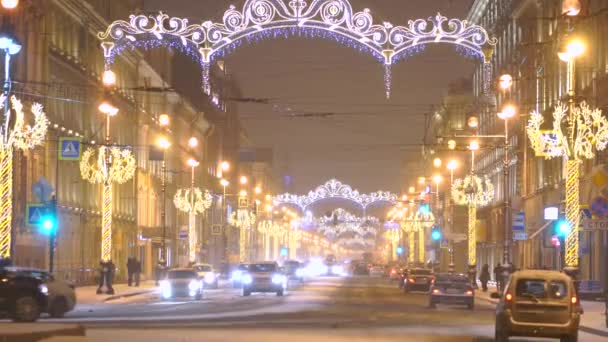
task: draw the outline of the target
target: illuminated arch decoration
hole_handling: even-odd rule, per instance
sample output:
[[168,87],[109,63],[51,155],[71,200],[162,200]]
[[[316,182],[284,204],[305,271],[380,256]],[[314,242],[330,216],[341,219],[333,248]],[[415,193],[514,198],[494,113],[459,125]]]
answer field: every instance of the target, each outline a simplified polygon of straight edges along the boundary
[[329,238],[338,238],[342,235],[352,235],[371,238],[377,236],[377,231],[380,226],[380,222],[378,218],[369,216],[365,217],[359,217],[342,208],[334,209],[330,216],[324,216],[317,220],[315,220],[315,224],[317,227],[317,231]]
[[161,12],[156,15],[131,15],[129,21],[118,20],[110,24],[106,31],[99,34],[107,64],[112,64],[116,55],[125,50],[138,48],[171,47],[181,51],[198,61],[202,67],[203,90],[209,95],[210,89],[209,71],[212,60],[229,53],[245,41],[288,36],[317,37],[331,39],[371,54],[385,65],[385,94],[390,97],[391,79],[391,65],[398,61],[423,49],[426,44],[445,43],[455,45],[462,53],[484,60],[484,77],[487,84],[491,81],[491,66],[487,50],[496,44],[496,39],[490,37],[483,27],[458,19],[448,19],[440,14],[426,19],[410,20],[406,26],[395,26],[389,22],[375,23],[370,10],[355,12],[348,0],[247,0],[240,11],[233,5],[224,13],[222,22],[204,21],[200,24],[190,24],[186,18],[171,17]]
[[378,203],[384,203],[395,204],[399,199],[397,195],[393,193],[384,191],[379,191],[368,194],[362,194],[350,186],[335,179],[331,179],[324,184],[309,192],[308,195],[297,195],[288,193],[280,195],[274,197],[274,203],[279,204],[286,204],[293,205],[299,208],[305,213],[308,207],[320,201],[328,199],[340,199],[349,201],[358,205],[364,210],[371,205]]

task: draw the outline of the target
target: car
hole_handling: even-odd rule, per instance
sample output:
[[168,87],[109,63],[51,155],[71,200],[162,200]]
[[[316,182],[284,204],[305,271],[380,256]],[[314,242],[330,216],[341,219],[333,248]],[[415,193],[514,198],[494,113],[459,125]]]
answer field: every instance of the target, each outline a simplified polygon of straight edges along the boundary
[[175,269],[172,269],[168,271],[165,278],[160,283],[161,298],[164,300],[179,298],[192,298],[196,300],[202,299],[203,295],[203,280],[199,277],[198,272],[191,268],[179,268]]
[[369,269],[369,276],[372,277],[383,277],[385,274],[385,269],[386,267],[382,265],[371,265]]
[[302,271],[303,267],[302,263],[296,260],[288,260],[283,263],[283,267],[285,271],[285,275],[290,279],[298,280],[299,281],[303,281],[304,277],[304,275]]
[[369,269],[366,263],[361,261],[356,261],[351,263],[352,273],[354,275],[369,275]]
[[428,292],[434,281],[434,276],[432,270],[424,268],[414,268],[408,270],[405,277],[403,284],[404,293],[407,293],[411,291],[419,291]]
[[203,285],[208,288],[219,289],[219,275],[213,268],[210,264],[196,264],[192,267],[197,273],[199,278],[203,280]]
[[246,273],[242,275],[242,296],[248,296],[252,293],[259,292],[275,292],[277,296],[282,296],[285,294],[287,287],[287,278],[281,271],[277,263],[275,262],[263,262],[259,263],[250,264]]
[[574,342],[578,340],[578,331],[581,313],[583,313],[573,280],[566,274],[556,271],[534,270],[515,271],[509,278],[502,294],[492,292],[491,297],[499,300],[496,310],[495,341],[508,341],[510,336],[557,338],[564,342]]
[[390,281],[398,281],[401,279],[401,275],[403,271],[404,268],[402,266],[397,265],[387,268],[388,275],[387,273],[387,275]]
[[0,312],[17,322],[31,322],[36,321],[48,305],[48,287],[41,279],[5,268],[0,268]]
[[462,274],[444,273],[436,274],[434,284],[431,286],[429,294],[429,305],[431,308],[435,308],[437,304],[459,304],[467,306],[469,310],[474,310],[475,300],[475,292],[467,275]]
[[232,272],[230,278],[231,283],[233,288],[241,288],[242,286],[242,275],[247,272],[249,265],[244,263],[240,263]]
[[45,285],[47,289],[46,300],[46,304],[40,308],[40,313],[47,313],[54,318],[61,318],[68,312],[74,309],[77,301],[74,285],[59,279],[46,271],[33,268],[15,267],[7,267],[3,269],[7,272],[14,274],[20,277],[33,278],[39,280],[41,284]]

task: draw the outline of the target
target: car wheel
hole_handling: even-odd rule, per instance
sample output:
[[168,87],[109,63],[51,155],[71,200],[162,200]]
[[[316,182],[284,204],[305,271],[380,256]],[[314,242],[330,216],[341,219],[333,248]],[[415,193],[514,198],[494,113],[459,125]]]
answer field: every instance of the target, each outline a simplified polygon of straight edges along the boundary
[[575,333],[571,335],[562,336],[560,339],[561,342],[577,342],[578,340],[578,333]]
[[39,317],[40,313],[40,309],[37,302],[34,298],[29,296],[25,296],[17,299],[15,303],[15,307],[13,316],[13,320],[19,322],[31,322],[36,321]]
[[435,309],[437,307],[436,303],[432,302],[430,302],[429,306],[431,309]]
[[59,318],[63,317],[68,310],[67,307],[67,303],[66,299],[62,297],[57,297],[59,298],[54,299],[49,309],[49,315],[54,318]]
[[251,291],[247,289],[243,288],[242,291],[242,296],[249,296],[251,295]]
[[282,289],[278,291],[277,290],[276,295],[280,297],[284,295],[284,290]]
[[508,342],[509,338],[508,334],[505,332],[496,328],[495,333],[495,341],[498,342]]

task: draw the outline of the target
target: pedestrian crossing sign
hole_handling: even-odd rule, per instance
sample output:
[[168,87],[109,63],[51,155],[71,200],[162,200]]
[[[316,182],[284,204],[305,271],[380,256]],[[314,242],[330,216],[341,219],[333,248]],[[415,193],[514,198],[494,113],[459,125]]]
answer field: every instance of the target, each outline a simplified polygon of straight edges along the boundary
[[221,225],[217,224],[213,224],[212,227],[212,235],[221,235],[222,232]]
[[77,161],[81,159],[82,149],[82,142],[80,138],[74,137],[60,137],[59,140],[58,153],[59,151],[59,160],[70,161]]
[[37,226],[42,223],[42,219],[46,213],[46,206],[41,203],[28,203],[26,206],[26,211],[27,225],[33,226]]

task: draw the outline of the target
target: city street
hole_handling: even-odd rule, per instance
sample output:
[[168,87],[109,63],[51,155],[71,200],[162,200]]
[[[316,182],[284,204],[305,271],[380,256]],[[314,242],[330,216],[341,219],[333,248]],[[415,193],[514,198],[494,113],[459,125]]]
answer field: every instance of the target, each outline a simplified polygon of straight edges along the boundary
[[[476,302],[475,311],[470,311],[463,307],[440,306],[436,309],[428,308],[428,294],[415,292],[405,295],[394,283],[390,283],[384,278],[354,277],[338,278],[328,277],[318,279],[294,288],[284,297],[277,297],[273,294],[255,294],[250,297],[241,297],[236,289],[209,290],[202,301],[163,301],[155,294],[137,296],[107,304],[79,306],[62,320],[42,319],[46,323],[79,323],[85,326],[90,341],[118,340],[128,337],[129,341],[187,341],[194,340],[204,334],[207,341],[234,341],[248,336],[248,340],[257,341],[308,341],[316,337],[331,338],[331,342],[372,338],[382,341],[443,341],[455,337],[477,341],[492,341],[494,331],[494,305],[481,299]],[[580,341],[602,341],[605,337],[580,332]]]

